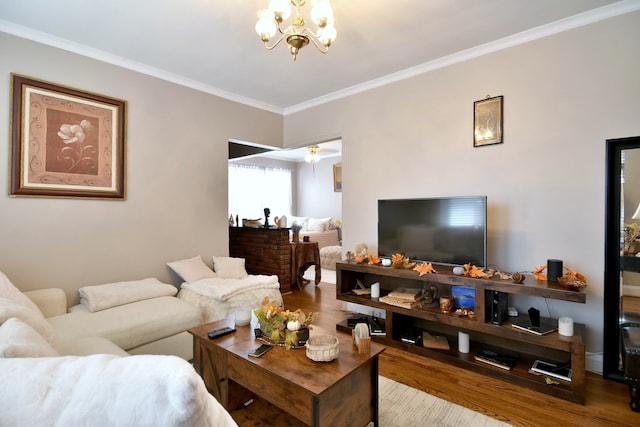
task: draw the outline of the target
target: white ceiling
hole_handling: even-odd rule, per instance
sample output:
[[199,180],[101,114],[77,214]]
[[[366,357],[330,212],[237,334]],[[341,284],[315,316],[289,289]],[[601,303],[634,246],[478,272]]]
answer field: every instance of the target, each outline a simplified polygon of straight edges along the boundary
[[328,54],[322,55],[311,46],[303,48],[294,62],[285,45],[266,51],[254,30],[257,9],[267,8],[267,0],[0,0],[0,31],[23,37],[143,72],[233,100],[271,111],[288,114],[328,100],[424,72],[451,63],[640,8],[640,0],[407,0],[332,0],[338,35]]

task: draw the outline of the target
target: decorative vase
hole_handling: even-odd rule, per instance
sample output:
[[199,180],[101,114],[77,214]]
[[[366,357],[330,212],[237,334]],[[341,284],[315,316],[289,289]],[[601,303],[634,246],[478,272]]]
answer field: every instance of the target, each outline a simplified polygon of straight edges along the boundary
[[452,298],[448,296],[444,296],[439,298],[439,304],[441,309],[444,313],[448,313],[452,310],[454,306],[454,302]]
[[299,232],[294,232],[293,235],[293,243],[299,243],[300,241],[299,237]]

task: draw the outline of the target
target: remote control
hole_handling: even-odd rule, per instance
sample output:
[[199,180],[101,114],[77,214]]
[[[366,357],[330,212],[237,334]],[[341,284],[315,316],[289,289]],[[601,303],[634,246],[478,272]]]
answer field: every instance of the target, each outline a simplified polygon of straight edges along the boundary
[[218,329],[208,332],[208,337],[212,339],[218,338],[236,331],[236,329],[229,327],[224,327],[219,329]]

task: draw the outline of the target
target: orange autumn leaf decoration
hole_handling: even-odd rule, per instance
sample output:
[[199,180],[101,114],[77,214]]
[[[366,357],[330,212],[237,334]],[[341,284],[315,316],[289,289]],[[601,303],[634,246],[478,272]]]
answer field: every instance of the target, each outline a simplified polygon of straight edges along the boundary
[[422,263],[418,265],[416,265],[413,269],[413,270],[419,272],[419,276],[422,276],[428,273],[437,273],[431,263]]
[[487,274],[481,269],[480,269],[476,266],[469,263],[464,265],[465,270],[463,274],[465,276],[471,277],[474,278],[482,278],[487,277]]
[[404,255],[400,254],[401,253],[397,253],[392,255],[392,263],[396,264],[397,263],[403,263],[405,259]]
[[546,274],[543,274],[543,271],[547,268],[546,265],[544,265],[542,266],[536,267],[536,268],[533,274],[534,278],[538,279],[537,280],[545,281],[548,279],[547,278]]
[[367,254],[367,258],[369,259],[369,264],[372,265],[376,265],[380,263],[381,261],[379,257],[371,254]]
[[363,256],[356,256],[355,259],[356,263],[361,264],[365,261],[365,257]]
[[397,253],[392,256],[392,268],[404,269],[408,269],[412,268],[417,264],[414,262],[410,262],[410,259],[399,253]]

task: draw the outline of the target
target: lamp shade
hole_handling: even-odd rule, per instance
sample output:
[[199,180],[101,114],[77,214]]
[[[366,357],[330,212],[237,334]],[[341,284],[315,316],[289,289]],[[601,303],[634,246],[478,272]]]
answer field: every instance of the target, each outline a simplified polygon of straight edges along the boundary
[[311,11],[311,17],[313,22],[319,25],[321,21],[329,22],[333,22],[333,11],[328,1],[326,0],[317,0]]
[[277,29],[274,21],[273,16],[269,10],[263,10],[258,13],[259,20],[256,24],[255,29],[258,35],[262,36],[266,34],[269,38],[274,36]]
[[269,4],[269,10],[273,13],[282,13],[282,19],[287,19],[290,15],[291,11],[291,7],[290,0],[272,0]]

